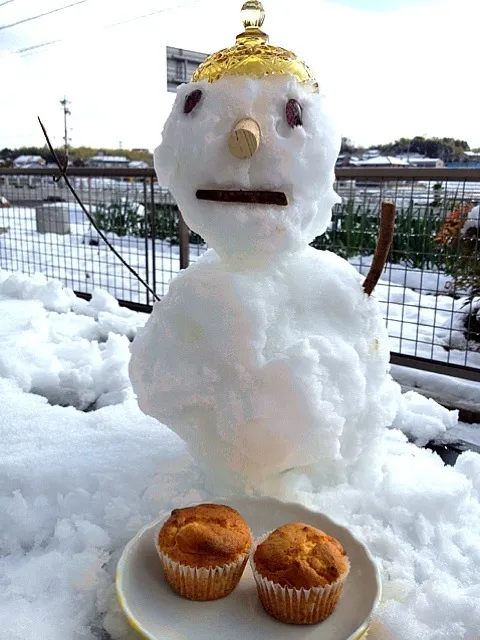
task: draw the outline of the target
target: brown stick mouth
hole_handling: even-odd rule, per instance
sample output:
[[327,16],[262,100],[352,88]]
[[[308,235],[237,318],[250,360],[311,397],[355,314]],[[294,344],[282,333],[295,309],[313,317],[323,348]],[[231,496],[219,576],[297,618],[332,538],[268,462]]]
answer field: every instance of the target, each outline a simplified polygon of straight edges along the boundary
[[217,202],[234,203],[275,205],[280,206],[288,206],[287,198],[284,192],[267,191],[259,190],[248,190],[250,191],[237,190],[199,189],[196,193],[197,199]]

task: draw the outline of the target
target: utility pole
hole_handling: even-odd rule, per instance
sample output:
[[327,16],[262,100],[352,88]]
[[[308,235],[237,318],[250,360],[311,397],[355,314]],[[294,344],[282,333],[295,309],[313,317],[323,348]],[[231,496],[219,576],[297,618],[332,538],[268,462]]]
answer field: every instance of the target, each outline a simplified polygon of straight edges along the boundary
[[68,147],[69,141],[67,125],[67,116],[72,115],[68,107],[70,103],[64,95],[64,99],[60,101],[61,106],[62,104],[64,115],[64,140],[65,152],[68,158]]

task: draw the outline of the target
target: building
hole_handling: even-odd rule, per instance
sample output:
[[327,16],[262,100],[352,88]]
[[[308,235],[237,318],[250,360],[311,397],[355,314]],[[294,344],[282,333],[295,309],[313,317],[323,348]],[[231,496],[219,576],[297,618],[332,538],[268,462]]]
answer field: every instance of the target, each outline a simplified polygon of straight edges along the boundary
[[187,83],[191,80],[192,76],[200,64],[206,59],[207,55],[202,53],[173,47],[167,46],[167,90],[170,92],[176,92],[178,86],[182,84]]
[[14,159],[13,164],[13,168],[37,168],[45,166],[46,162],[41,156],[37,155],[21,155]]
[[142,169],[146,169],[150,167],[150,166],[146,161],[140,160],[134,160],[129,162],[128,166],[129,168]]
[[353,156],[348,153],[340,153],[337,159],[336,163],[336,167],[358,166],[359,158],[355,156]]
[[409,158],[408,162],[410,166],[421,168],[440,168],[446,166],[443,160],[439,158]]
[[454,162],[448,162],[446,166],[450,168],[460,168],[464,169],[469,168],[480,168],[480,151],[465,151],[461,160]]
[[443,160],[439,158],[430,158],[418,153],[409,153],[405,154],[399,154],[397,158],[407,161],[409,165],[413,167],[424,168],[439,168],[444,167],[445,164]]
[[379,149],[368,149],[364,152],[363,157],[363,159],[367,160],[371,158],[380,157],[381,153]]
[[97,168],[105,168],[124,167],[128,167],[130,162],[129,159],[124,156],[118,156],[108,155],[100,155],[94,156],[88,159],[85,163],[86,167]]
[[380,168],[391,167],[408,167],[409,163],[405,160],[397,157],[391,156],[377,156],[357,161],[356,165],[360,167],[368,167],[372,168],[376,167]]

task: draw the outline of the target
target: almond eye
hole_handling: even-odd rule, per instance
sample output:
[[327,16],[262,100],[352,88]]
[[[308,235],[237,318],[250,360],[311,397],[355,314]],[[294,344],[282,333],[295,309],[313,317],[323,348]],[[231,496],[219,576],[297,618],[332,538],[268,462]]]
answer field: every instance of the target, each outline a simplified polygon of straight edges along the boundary
[[184,113],[186,114],[191,113],[201,100],[202,94],[202,90],[196,89],[187,95],[185,99],[184,108]]
[[291,128],[295,128],[297,126],[302,126],[302,109],[299,103],[294,99],[289,99],[286,105],[286,119],[288,124]]

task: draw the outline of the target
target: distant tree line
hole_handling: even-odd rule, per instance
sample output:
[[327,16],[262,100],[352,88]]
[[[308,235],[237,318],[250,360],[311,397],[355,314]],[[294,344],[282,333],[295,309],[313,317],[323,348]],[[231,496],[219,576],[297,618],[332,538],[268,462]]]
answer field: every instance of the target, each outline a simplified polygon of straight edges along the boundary
[[434,158],[440,158],[447,162],[457,161],[462,159],[464,152],[470,150],[468,143],[466,141],[447,137],[439,138],[426,138],[422,136],[417,136],[413,138],[401,138],[392,143],[377,146],[381,151],[393,155],[415,153]]
[[[152,154],[144,150],[114,149],[95,148],[82,146],[80,147],[69,147],[69,153],[70,161],[75,166],[82,166],[88,158],[100,154],[109,155],[124,156],[131,160],[139,161],[140,160],[153,164]],[[21,155],[37,155],[42,157],[47,163],[51,163],[55,162],[53,155],[46,146],[40,147],[27,146],[12,149],[8,148],[3,148],[0,152],[0,158],[10,164],[17,157]],[[62,147],[55,150],[59,158],[63,160],[65,157],[65,149]]]
[[[368,149],[378,149],[383,155],[418,154],[433,158],[439,158],[447,162],[458,161],[462,159],[464,152],[471,149],[466,141],[447,137],[440,138],[436,137],[428,138],[421,136],[416,136],[412,138],[403,137],[397,140],[385,144],[371,145]],[[353,155],[361,155],[366,149],[357,146],[348,138],[344,137],[342,140],[341,152]]]

